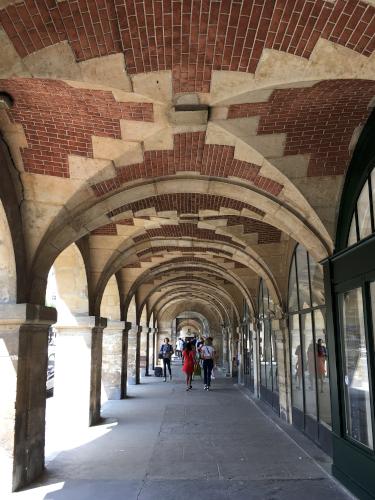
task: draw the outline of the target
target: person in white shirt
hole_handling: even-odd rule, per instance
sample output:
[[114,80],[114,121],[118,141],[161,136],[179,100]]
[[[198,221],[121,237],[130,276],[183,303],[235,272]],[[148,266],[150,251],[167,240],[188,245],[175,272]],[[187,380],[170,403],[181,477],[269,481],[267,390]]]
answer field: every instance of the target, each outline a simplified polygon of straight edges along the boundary
[[180,337],[177,342],[178,343],[179,357],[182,358],[182,353],[184,349],[184,342],[182,338]]
[[203,346],[201,348],[200,353],[203,360],[204,380],[204,390],[209,391],[211,383],[211,376],[214,365],[215,354],[215,350],[212,344],[212,338],[208,337],[205,341]]

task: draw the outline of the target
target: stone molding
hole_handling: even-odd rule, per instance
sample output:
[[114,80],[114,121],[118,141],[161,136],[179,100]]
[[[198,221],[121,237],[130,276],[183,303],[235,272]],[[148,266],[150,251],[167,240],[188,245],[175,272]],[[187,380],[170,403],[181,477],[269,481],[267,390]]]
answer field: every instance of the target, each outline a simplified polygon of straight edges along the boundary
[[12,325],[25,322],[29,323],[44,324],[52,324],[56,322],[57,312],[55,308],[33,304],[26,303],[22,304],[0,304],[0,325]]
[[115,320],[108,320],[107,318],[107,325],[105,328],[105,333],[107,334],[113,331],[113,332],[117,332],[119,330],[124,330],[125,328],[126,323],[125,321]]

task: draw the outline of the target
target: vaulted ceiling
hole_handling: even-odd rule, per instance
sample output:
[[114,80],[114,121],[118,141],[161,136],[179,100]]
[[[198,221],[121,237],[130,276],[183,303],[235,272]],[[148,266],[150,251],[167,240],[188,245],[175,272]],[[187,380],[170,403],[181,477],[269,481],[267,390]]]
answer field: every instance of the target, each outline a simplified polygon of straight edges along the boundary
[[317,261],[332,253],[338,207],[343,180],[361,129],[373,107],[375,91],[375,9],[372,1],[346,0],[200,0],[71,0],[4,0],[0,4],[0,92],[11,95],[13,106],[0,109],[0,130],[9,148],[18,180],[27,249],[30,301],[42,302],[48,270],[59,253],[73,242],[86,242],[91,308],[99,314],[101,298],[110,277],[116,274],[127,304],[134,293],[150,312],[169,308],[175,312],[191,303],[213,304],[222,316],[239,314],[243,298],[255,309],[259,277],[264,278],[276,303],[285,304],[290,257],[296,242],[302,243]]

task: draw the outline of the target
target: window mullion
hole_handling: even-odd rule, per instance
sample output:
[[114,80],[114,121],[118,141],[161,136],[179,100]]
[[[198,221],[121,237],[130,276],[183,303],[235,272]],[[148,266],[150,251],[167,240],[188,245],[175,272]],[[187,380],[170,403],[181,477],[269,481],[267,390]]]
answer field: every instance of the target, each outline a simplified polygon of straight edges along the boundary
[[372,179],[371,174],[368,178],[369,199],[370,213],[371,221],[371,225],[372,233],[374,233],[375,231],[374,209],[374,202],[372,194]]

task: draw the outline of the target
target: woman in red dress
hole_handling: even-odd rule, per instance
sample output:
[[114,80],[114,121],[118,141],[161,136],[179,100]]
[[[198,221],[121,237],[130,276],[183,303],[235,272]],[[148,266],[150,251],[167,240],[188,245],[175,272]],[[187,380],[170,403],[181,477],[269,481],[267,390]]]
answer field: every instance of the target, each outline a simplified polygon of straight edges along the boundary
[[187,386],[186,391],[188,391],[192,389],[192,377],[194,369],[195,359],[195,354],[192,348],[192,344],[189,342],[184,350],[182,354],[183,356],[183,365],[182,370],[186,375],[186,382]]

